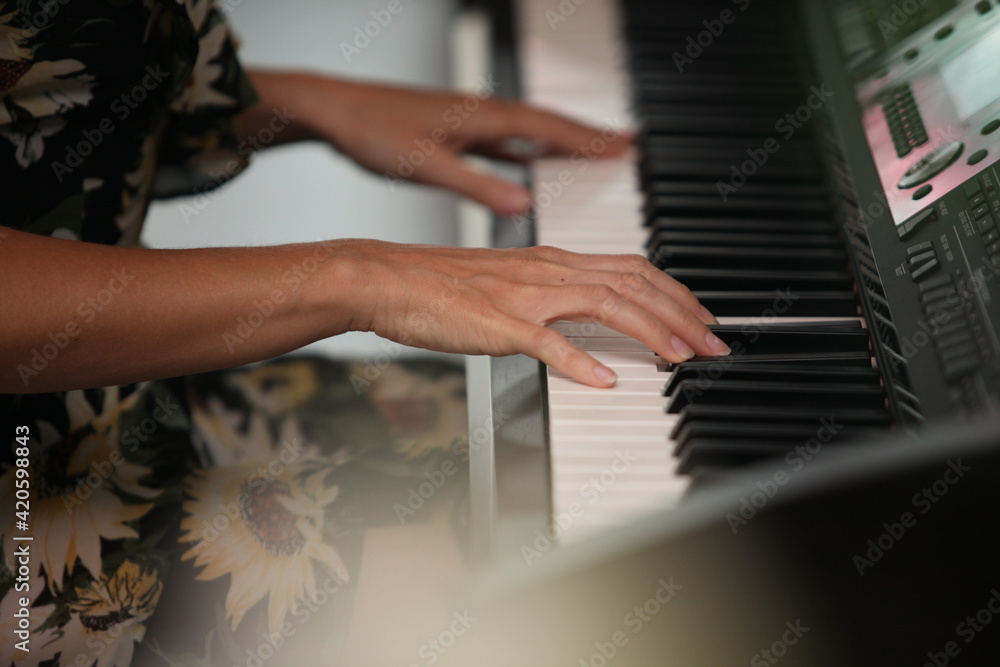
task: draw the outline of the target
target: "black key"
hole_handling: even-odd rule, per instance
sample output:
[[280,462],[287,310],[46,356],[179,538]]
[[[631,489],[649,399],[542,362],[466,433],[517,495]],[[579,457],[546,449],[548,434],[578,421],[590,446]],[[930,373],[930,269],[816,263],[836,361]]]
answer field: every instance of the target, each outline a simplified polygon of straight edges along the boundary
[[838,320],[783,321],[752,323],[722,324],[709,325],[713,331],[724,331],[728,330],[739,331],[751,327],[757,330],[778,331],[832,331],[855,330],[862,327],[859,319]]
[[[727,193],[728,198],[755,197],[804,199],[809,198],[821,198],[825,196],[822,185],[801,182],[791,183],[775,183],[752,181],[741,186],[736,193]],[[668,180],[656,179],[644,184],[643,191],[650,195],[662,194],[669,195],[722,196],[717,182],[711,181],[683,179],[672,179]],[[822,223],[828,230],[833,228],[827,220]],[[690,152],[690,147],[681,147]]]
[[[712,422],[689,422],[679,433],[673,449],[673,456],[680,456],[699,439],[728,440],[741,445],[757,443],[786,446],[786,452],[792,450],[813,438],[817,438],[822,428],[815,424],[794,423],[738,422],[734,421]],[[840,444],[851,442],[852,439],[872,432],[871,428],[853,428],[845,427],[832,434],[823,430],[823,435],[829,438],[829,442]]]
[[[871,357],[866,353],[857,352],[851,353],[834,353],[818,352],[804,355],[787,354],[745,355],[735,356],[731,355],[711,357],[695,357],[682,363],[694,367],[701,366],[708,369],[735,364],[779,363],[788,364],[847,366],[871,366]],[[673,372],[679,365],[661,359],[656,365],[659,372]]]
[[657,217],[696,217],[701,216],[714,218],[725,217],[736,217],[759,218],[768,220],[793,218],[797,219],[828,215],[830,210],[830,205],[826,200],[812,198],[802,199],[735,198],[725,201],[719,196],[698,197],[694,196],[655,195],[647,198],[643,210],[647,224],[651,224]]
[[842,242],[834,236],[825,234],[755,234],[724,231],[670,231],[656,234],[651,240],[655,247],[662,245],[706,245],[715,244],[725,246],[766,246],[789,249],[796,248],[842,248]]
[[690,404],[679,413],[669,437],[675,440],[679,433],[687,424],[700,421],[757,421],[765,423],[810,423],[817,429],[824,425],[831,429],[838,429],[851,425],[868,428],[887,428],[890,423],[890,415],[884,407],[872,409],[838,409],[835,415],[832,410],[804,408],[798,407],[726,406]]
[[[752,317],[775,311],[775,304],[779,302],[773,291],[751,292],[694,291],[695,295],[704,306],[717,316]],[[790,303],[785,302],[781,316],[791,317],[854,316],[858,314],[858,305],[854,291],[818,291],[816,292],[797,292]]]
[[869,347],[869,336],[865,329],[837,332],[760,330],[749,326],[738,329],[712,327],[713,331],[735,351],[742,350],[736,356],[753,356],[777,354],[797,354],[804,355],[816,352],[839,353],[857,352],[868,353]]
[[782,248],[753,247],[749,248],[726,246],[684,246],[664,245],[656,248],[651,254],[650,261],[659,268],[724,266],[730,269],[785,270],[843,270],[847,264],[846,253],[841,249],[803,249],[793,254]]
[[701,467],[739,467],[770,458],[785,456],[789,450],[788,444],[771,444],[756,442],[738,442],[722,439],[701,438],[691,441],[678,462],[677,473],[688,474]]
[[676,231],[717,231],[752,232],[759,235],[792,233],[817,235],[838,238],[834,229],[826,221],[811,221],[800,219],[791,220],[785,219],[751,219],[735,217],[723,218],[707,218],[670,216],[672,217],[658,217],[651,220],[649,225],[651,237],[646,246],[652,246],[652,238],[655,234]]
[[752,291],[766,291],[770,292],[788,285],[794,292],[823,291],[851,292],[853,286],[853,277],[845,271],[822,271],[818,272],[796,271],[737,270],[719,269],[675,268],[666,270],[666,273],[693,291],[722,291],[737,285],[741,288]]
[[779,383],[721,380],[714,382],[705,390],[696,387],[694,382],[689,380],[679,383],[667,406],[667,413],[676,414],[696,398],[698,404],[721,405],[752,405],[776,407],[787,406],[829,409],[834,414],[841,408],[879,408],[884,406],[885,396],[881,388],[865,384],[803,383]]
[[808,381],[830,383],[864,383],[877,385],[881,377],[875,367],[810,367],[802,365],[762,364],[735,364],[729,367],[713,369],[693,368],[680,364],[664,387],[663,395],[671,396],[682,381],[691,380],[695,389],[700,390],[718,380],[732,380],[782,382]]

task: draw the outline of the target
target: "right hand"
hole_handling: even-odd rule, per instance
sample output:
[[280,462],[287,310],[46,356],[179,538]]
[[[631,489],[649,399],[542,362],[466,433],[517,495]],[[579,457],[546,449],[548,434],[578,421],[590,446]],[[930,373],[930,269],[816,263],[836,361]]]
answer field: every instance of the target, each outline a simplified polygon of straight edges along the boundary
[[584,255],[549,247],[503,250],[491,250],[407,245],[355,240],[344,242],[342,257],[353,267],[350,283],[358,288],[345,295],[349,322],[342,323],[342,330],[370,331],[404,344],[449,352],[500,356],[522,353],[538,359],[582,383],[597,387],[609,387],[617,381],[613,372],[547,325],[561,320],[601,323],[638,340],[669,361],[680,362],[694,355],[728,355],[729,349],[705,325],[717,322],[688,289],[637,255]]

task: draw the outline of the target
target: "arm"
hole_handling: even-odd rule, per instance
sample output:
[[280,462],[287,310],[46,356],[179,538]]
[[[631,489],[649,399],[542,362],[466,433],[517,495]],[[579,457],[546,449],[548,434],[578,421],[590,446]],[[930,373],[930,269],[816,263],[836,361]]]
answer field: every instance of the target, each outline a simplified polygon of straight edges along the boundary
[[[370,84],[299,72],[253,70],[247,73],[262,99],[240,116],[240,130],[252,140],[275,119],[274,108],[294,118],[289,126],[275,135],[271,145],[307,139],[326,141],[374,173],[447,188],[486,205],[502,214],[524,213],[530,203],[530,193],[523,187],[475,169],[461,159],[464,152],[502,159],[519,160],[524,156],[510,150],[510,139],[528,140],[541,156],[554,155],[591,154],[597,146],[602,157],[616,157],[632,139],[618,130],[591,128],[552,113],[512,101],[484,96],[485,91],[463,94]],[[420,150],[425,158],[418,166],[407,159],[414,150]]]
[[590,386],[611,386],[616,380],[611,372],[546,325],[558,320],[599,321],[635,337],[670,360],[679,361],[693,354],[724,354],[727,348],[702,323],[712,319],[688,291],[637,256],[584,256],[549,248],[504,251],[413,246],[353,240],[259,248],[174,250],[154,250],[100,246],[6,230],[0,242],[0,322],[0,393],[36,392],[127,383],[229,367],[272,357],[318,339],[351,330],[371,331],[405,344],[458,353],[504,355],[525,352]]

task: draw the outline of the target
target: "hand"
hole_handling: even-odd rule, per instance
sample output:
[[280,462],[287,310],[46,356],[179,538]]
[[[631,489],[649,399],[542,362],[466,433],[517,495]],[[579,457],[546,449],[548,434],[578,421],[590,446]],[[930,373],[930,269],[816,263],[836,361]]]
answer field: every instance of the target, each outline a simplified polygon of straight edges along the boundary
[[615,374],[547,325],[557,321],[598,322],[638,339],[666,359],[679,363],[695,354],[724,355],[730,351],[705,325],[717,321],[686,288],[637,255],[583,255],[549,247],[506,250],[490,250],[401,245],[379,241],[344,241],[341,256],[352,268],[346,276],[344,311],[352,320],[341,329],[372,331],[400,343],[450,352],[502,356],[524,352],[585,384],[597,387],[613,386]]
[[484,96],[483,91],[470,95],[359,83],[305,74],[252,72],[253,81],[263,99],[261,107],[283,100],[297,115],[297,122],[305,136],[327,141],[373,173],[451,189],[506,215],[524,212],[530,204],[530,193],[524,187],[478,170],[462,159],[464,152],[495,158],[520,161],[528,157],[581,154],[610,157],[620,154],[632,138],[615,128],[596,129],[521,103]]

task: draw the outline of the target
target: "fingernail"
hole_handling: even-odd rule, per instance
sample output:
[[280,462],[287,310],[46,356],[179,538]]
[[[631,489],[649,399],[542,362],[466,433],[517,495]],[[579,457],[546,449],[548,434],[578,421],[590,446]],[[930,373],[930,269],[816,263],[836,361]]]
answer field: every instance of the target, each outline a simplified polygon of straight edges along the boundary
[[731,349],[718,337],[714,333],[710,332],[706,335],[706,343],[711,350],[720,356],[730,355]]
[[702,306],[700,312],[701,317],[702,321],[708,324],[719,324],[718,320],[706,307]]
[[602,365],[598,365],[594,367],[593,372],[594,376],[601,382],[607,384],[614,384],[617,380],[617,375],[610,369]]
[[685,359],[689,359],[695,356],[694,350],[678,337],[675,335],[672,339],[672,345],[675,351]]

